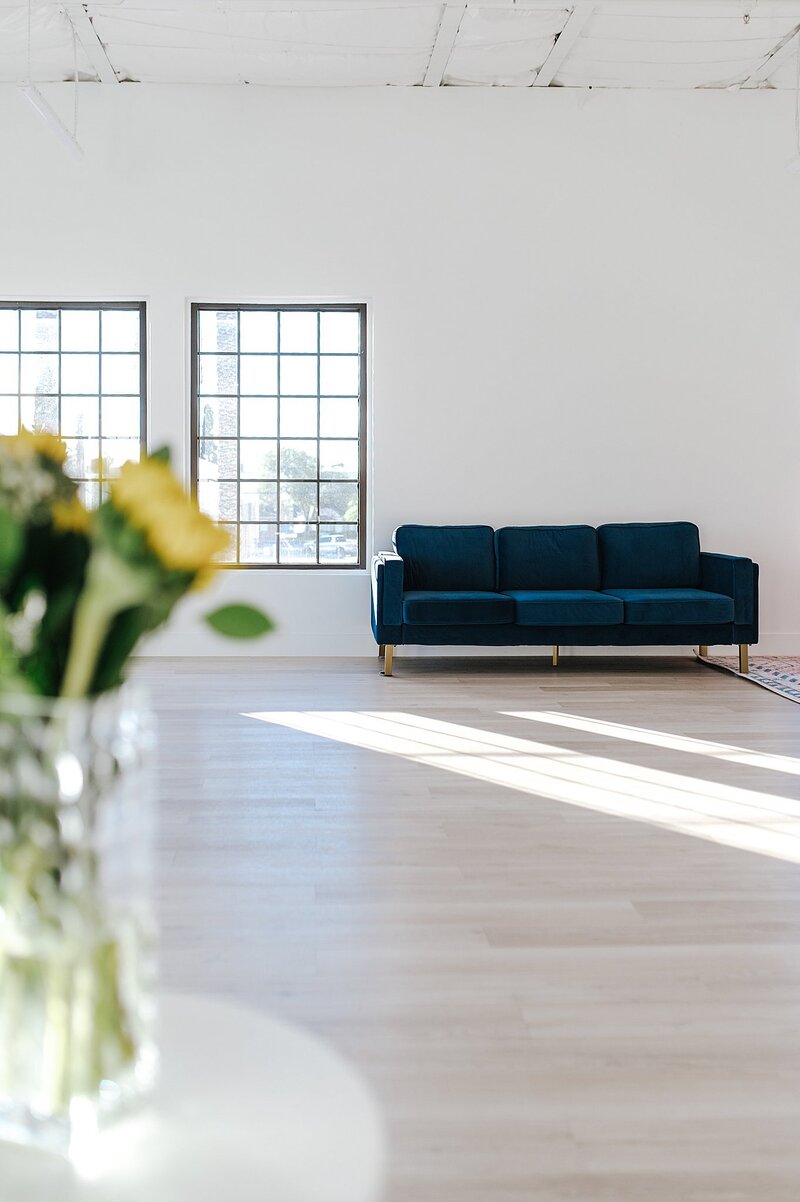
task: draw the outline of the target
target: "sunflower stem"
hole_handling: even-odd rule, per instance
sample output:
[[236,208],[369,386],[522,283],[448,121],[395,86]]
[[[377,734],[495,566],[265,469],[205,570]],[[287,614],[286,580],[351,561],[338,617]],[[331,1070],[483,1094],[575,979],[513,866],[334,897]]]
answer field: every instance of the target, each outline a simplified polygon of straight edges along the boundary
[[124,610],[147,601],[154,591],[153,572],[132,566],[107,548],[101,547],[93,552],[87,568],[86,585],[76,607],[69,652],[61,692],[62,697],[75,699],[86,696],[90,690],[101,652],[114,618]]

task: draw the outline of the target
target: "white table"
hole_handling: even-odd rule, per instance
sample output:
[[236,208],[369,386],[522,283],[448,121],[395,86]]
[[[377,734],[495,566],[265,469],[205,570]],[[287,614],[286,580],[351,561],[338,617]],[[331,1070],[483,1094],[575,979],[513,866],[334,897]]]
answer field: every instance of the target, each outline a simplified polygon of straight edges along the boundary
[[70,1164],[52,1154],[0,1143],[0,1202],[379,1202],[384,1164],[384,1141],[379,1112],[364,1082],[334,1051],[315,1037],[257,1011],[197,997],[173,995],[161,1000],[161,1082],[150,1105],[104,1132],[98,1140],[96,1166],[82,1178]]

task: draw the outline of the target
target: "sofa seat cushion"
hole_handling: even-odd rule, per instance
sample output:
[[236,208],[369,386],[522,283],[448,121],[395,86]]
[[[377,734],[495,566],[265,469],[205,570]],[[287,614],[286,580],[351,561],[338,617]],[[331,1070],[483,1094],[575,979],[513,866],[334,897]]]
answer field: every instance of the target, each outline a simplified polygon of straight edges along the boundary
[[623,602],[600,592],[588,590],[515,590],[507,593],[514,603],[516,623],[520,625],[545,626],[561,626],[614,625],[623,623]]
[[625,623],[635,625],[667,625],[718,624],[734,622],[734,604],[732,598],[717,593],[691,588],[643,589],[614,589],[604,590],[611,596],[619,599],[624,603]]
[[404,592],[403,601],[403,622],[410,625],[436,625],[511,624],[514,619],[514,604],[510,597],[497,593],[485,591],[442,591],[421,590]]

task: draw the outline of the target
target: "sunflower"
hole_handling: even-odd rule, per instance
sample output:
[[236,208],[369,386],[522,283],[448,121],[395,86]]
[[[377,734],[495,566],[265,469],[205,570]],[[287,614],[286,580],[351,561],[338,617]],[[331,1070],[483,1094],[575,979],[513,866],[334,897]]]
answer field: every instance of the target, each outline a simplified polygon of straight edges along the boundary
[[149,549],[167,570],[205,575],[212,563],[228,546],[229,536],[210,518],[199,510],[194,501],[186,494],[167,463],[157,458],[148,458],[139,463],[127,462],[110,486],[110,502],[114,509],[124,515],[132,527],[143,535]]

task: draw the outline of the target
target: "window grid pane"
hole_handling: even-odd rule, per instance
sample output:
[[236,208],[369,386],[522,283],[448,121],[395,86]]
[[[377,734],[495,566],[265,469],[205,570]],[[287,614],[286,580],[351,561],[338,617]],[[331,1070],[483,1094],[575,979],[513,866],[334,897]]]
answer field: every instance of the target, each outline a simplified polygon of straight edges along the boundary
[[[230,566],[265,567],[363,567],[365,562],[365,305],[231,305],[195,304],[192,323],[192,479],[201,507],[234,534],[235,553],[224,560]],[[225,499],[225,481],[235,488],[235,522]],[[233,402],[237,412],[224,411],[224,402]]]
[[[107,484],[125,460],[139,457],[146,450],[145,344],[145,304],[108,302],[30,303],[0,303],[0,381],[13,384],[3,399],[3,424],[11,434],[24,425],[63,436],[68,450],[67,468],[80,485],[80,495],[92,506],[107,493]],[[112,395],[104,396],[104,366],[111,377]],[[11,421],[11,405],[16,408],[15,421]]]

